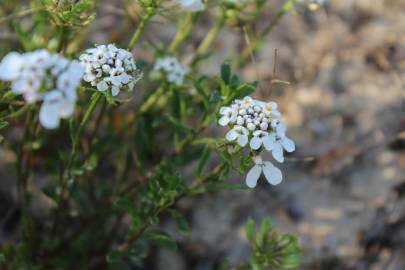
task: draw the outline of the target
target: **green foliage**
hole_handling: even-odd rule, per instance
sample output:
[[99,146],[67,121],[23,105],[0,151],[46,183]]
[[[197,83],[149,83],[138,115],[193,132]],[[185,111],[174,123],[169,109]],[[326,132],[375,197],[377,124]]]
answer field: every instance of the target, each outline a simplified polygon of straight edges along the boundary
[[249,263],[252,269],[291,269],[299,266],[302,254],[297,238],[295,236],[287,234],[279,234],[274,228],[269,219],[264,219],[260,225],[258,231],[255,230],[255,222],[250,217],[246,224],[245,229],[246,235],[251,245],[252,251],[252,257]]

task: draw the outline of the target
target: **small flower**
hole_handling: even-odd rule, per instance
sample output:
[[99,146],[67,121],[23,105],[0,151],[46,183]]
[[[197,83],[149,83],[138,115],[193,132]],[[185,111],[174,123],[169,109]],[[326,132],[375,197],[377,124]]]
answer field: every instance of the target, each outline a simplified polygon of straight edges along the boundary
[[20,76],[24,61],[22,57],[19,53],[15,52],[11,52],[4,57],[0,64],[0,80],[8,81],[12,81],[17,79]]
[[[295,151],[295,145],[293,141],[286,137],[287,126],[281,120],[281,113],[278,111],[276,102],[265,102],[257,100],[248,96],[241,99],[234,100],[230,106],[221,107],[220,112],[220,116],[218,122],[221,126],[228,126],[231,128],[225,136],[226,140],[238,143],[242,148],[249,143],[251,154],[256,155],[264,150],[270,151],[275,160],[279,162],[284,162],[283,150],[290,152]],[[262,170],[271,183],[279,183],[276,181],[281,181],[281,172],[269,162],[259,162],[259,159],[255,166],[249,173],[248,177],[250,186],[255,186],[258,178]],[[276,177],[269,177],[273,173]]]
[[167,57],[163,58],[157,59],[156,64],[155,62],[154,70],[162,70],[165,74],[169,82],[178,84],[182,84],[184,80],[184,78],[187,73],[188,72],[186,68],[183,68],[177,59],[173,57]]
[[269,136],[269,133],[261,130],[255,130],[257,131],[253,132],[253,137],[250,141],[250,146],[252,150],[258,150],[263,144],[267,150],[268,147],[271,147],[274,142],[271,136]]
[[75,107],[76,98],[69,98],[68,96],[64,95],[62,91],[54,90],[46,94],[39,113],[39,119],[42,125],[43,126],[48,129],[53,129],[58,127],[61,118],[66,118],[70,116],[73,112]]
[[202,1],[203,0],[180,0],[180,3],[183,8],[189,10],[193,12],[197,12],[202,11],[206,8],[205,7]]
[[283,123],[278,119],[275,119],[271,121],[271,125],[273,129],[274,128],[278,136],[285,136],[285,135],[287,128],[285,124]]
[[141,76],[131,53],[126,50],[117,48],[114,44],[107,45],[100,45],[94,48],[88,49],[80,57],[81,64],[85,67],[85,74],[83,78],[85,81],[96,87],[98,91],[103,92],[109,91],[113,97],[114,96],[118,95],[121,90],[132,90],[134,86]]
[[285,136],[279,137],[273,134],[274,142],[269,145],[267,145],[266,150],[271,151],[274,158],[276,160],[281,163],[284,162],[283,150],[284,148],[287,152],[291,152],[295,151],[295,145],[293,141]]
[[263,161],[261,157],[260,156],[256,156],[255,158],[254,156],[254,161],[255,165],[250,169],[246,177],[246,183],[248,187],[253,188],[257,185],[257,182],[262,172],[263,172],[264,175],[267,181],[272,185],[278,185],[282,180],[282,174],[280,170],[274,166],[271,162],[267,161]]
[[247,129],[245,127],[236,125],[225,135],[227,136],[225,136],[228,141],[234,141],[236,140],[238,144],[242,147],[244,147],[248,142],[248,137],[249,133]]
[[[237,117],[237,111],[229,107],[221,107],[220,112],[220,114],[223,116],[219,119],[218,123],[222,126],[225,126],[229,124],[229,123],[233,123],[235,122]],[[241,118],[242,120],[240,121],[243,121],[243,119]]]
[[61,118],[67,118],[73,113],[77,97],[76,90],[82,79],[84,70],[78,61],[75,60],[71,61],[57,54],[51,54],[45,49],[35,51],[22,54],[14,52],[9,53],[2,61],[0,65],[0,79],[4,80],[11,81],[11,91],[17,94],[22,94],[26,102],[31,103],[43,100],[40,111],[39,119],[42,126],[46,128],[51,129],[58,127]]

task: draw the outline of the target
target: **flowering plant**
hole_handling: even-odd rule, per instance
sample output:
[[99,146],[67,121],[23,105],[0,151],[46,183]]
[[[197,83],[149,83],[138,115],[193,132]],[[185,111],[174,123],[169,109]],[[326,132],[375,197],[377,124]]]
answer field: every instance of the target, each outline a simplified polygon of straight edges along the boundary
[[[115,10],[131,29],[123,29],[122,37],[108,37],[103,44],[95,45],[95,37],[88,32],[88,25],[99,23],[100,8],[108,5],[102,1],[34,0],[29,7],[22,1],[10,1],[0,7],[2,17],[0,22],[11,22],[5,28],[14,32],[18,40],[0,45],[0,128],[2,145],[0,155],[4,152],[15,161],[16,173],[11,175],[16,191],[10,200],[16,202],[19,218],[9,243],[0,247],[0,264],[3,269],[132,269],[134,264],[147,265],[156,245],[175,248],[182,239],[175,239],[164,225],[165,220],[174,220],[180,232],[186,234],[191,228],[176,204],[184,197],[216,191],[247,188],[244,183],[228,181],[232,169],[246,176],[246,186],[254,188],[262,172],[270,184],[277,185],[282,181],[281,171],[269,161],[263,161],[262,154],[269,151],[277,162],[284,162],[283,150],[293,152],[296,144],[286,136],[286,128],[276,103],[254,99],[257,83],[247,83],[231,72],[231,65],[240,68],[249,60],[249,56],[261,48],[264,38],[284,15],[293,10],[300,0],[287,0],[262,32],[255,32],[254,22],[263,20],[266,0],[246,1],[213,1],[191,0],[168,1],[156,0],[122,1],[122,9]],[[238,265],[224,265],[224,269],[287,269],[298,266],[301,253],[296,238],[277,233],[265,220],[254,237],[254,222],[249,220],[246,234],[253,252],[250,259]],[[221,59],[221,74],[201,68],[203,63],[215,53],[215,41],[223,28],[241,27],[251,41],[234,57]],[[148,26],[156,20],[176,21],[178,28],[177,33],[166,46],[150,40],[146,32],[154,33]],[[198,28],[204,15],[215,23],[193,48],[193,30]],[[224,139],[211,130],[221,131],[217,124],[228,128]],[[35,211],[33,205],[39,205],[42,211]],[[21,14],[21,7],[28,9]]]

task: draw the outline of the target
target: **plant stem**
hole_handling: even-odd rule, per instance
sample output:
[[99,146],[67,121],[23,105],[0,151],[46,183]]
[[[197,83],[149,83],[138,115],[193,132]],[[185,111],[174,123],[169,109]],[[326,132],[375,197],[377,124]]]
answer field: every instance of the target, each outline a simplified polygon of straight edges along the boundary
[[71,155],[67,166],[67,170],[66,171],[69,177],[70,177],[70,171],[77,153],[77,150],[81,134],[82,133],[84,128],[88,122],[98,102],[102,96],[102,93],[101,93],[97,91],[92,96],[89,105],[77,130],[75,134],[73,139],[72,146]]
[[211,46],[217,36],[224,25],[226,20],[226,17],[224,13],[220,13],[220,18],[207,34],[197,49],[196,54],[193,60],[191,66],[195,66],[200,59],[205,55]]
[[237,61],[237,66],[239,66],[243,65],[248,58],[252,54],[261,48],[264,44],[263,37],[271,33],[274,28],[280,21],[283,17],[293,9],[297,2],[297,0],[288,0],[282,7],[272,19],[268,25],[267,25],[259,36],[261,39],[256,36],[250,45],[243,50],[239,57]]
[[132,50],[138,40],[146,25],[152,17],[154,14],[154,12],[147,12],[142,18],[130,41],[128,46],[128,50]]
[[169,47],[168,52],[172,54],[176,52],[182,44],[188,38],[193,27],[194,22],[198,15],[198,13],[189,13],[185,21],[183,21],[181,26],[179,26],[179,29],[172,41]]

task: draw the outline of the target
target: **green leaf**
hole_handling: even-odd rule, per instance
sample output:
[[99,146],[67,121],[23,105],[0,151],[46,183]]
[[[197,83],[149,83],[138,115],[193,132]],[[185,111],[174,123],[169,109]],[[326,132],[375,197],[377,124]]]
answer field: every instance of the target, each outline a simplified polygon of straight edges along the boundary
[[190,228],[188,223],[186,219],[182,213],[175,209],[169,209],[169,212],[175,221],[181,233],[187,234],[189,232]]
[[196,172],[196,176],[200,176],[203,169],[207,161],[210,154],[210,150],[208,146],[205,146],[198,165],[197,168]]
[[231,69],[229,63],[223,63],[221,66],[221,77],[223,81],[227,84],[229,84],[231,75]]
[[259,230],[256,237],[256,244],[259,246],[263,246],[265,238],[267,234],[271,230],[272,226],[270,220],[271,219],[266,218],[261,222]]
[[6,262],[6,258],[5,255],[0,253],[0,263],[5,263]]
[[117,263],[122,261],[123,255],[122,253],[116,250],[113,250],[109,252],[108,253],[106,256],[106,261],[109,263]]
[[255,225],[255,224],[254,220],[250,217],[249,218],[245,226],[245,230],[247,238],[251,243],[254,239]]
[[168,235],[162,232],[149,232],[144,235],[145,238],[157,243],[159,245],[173,250],[177,250],[177,245],[175,241]]
[[0,129],[4,128],[4,127],[8,126],[8,122],[4,120],[0,119]]

